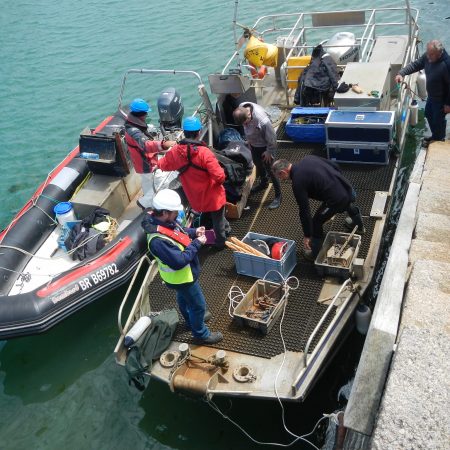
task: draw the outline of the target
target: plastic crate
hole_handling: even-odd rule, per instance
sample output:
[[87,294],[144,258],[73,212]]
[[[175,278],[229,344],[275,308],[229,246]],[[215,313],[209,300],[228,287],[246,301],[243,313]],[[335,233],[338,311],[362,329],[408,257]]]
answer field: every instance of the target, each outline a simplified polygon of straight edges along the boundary
[[288,277],[295,267],[297,263],[296,250],[296,245],[295,241],[278,237],[250,232],[248,232],[243,240],[246,243],[254,239],[258,239],[271,242],[287,242],[287,248],[281,260],[266,258],[238,252],[234,252],[234,256],[237,274],[240,274],[258,278],[265,278],[270,281],[280,282],[280,275],[270,270],[279,272],[284,278]]
[[334,108],[322,107],[296,107],[292,109],[291,115],[286,125],[285,130],[286,133],[293,141],[300,142],[325,143],[326,137],[325,122],[331,109]]
[[[236,307],[233,313],[235,320],[242,326],[246,325],[252,328],[260,330],[263,334],[267,334],[273,326],[283,310],[288,295],[282,284],[264,280],[257,280]],[[268,310],[261,309],[254,306],[257,299],[266,296],[263,300],[271,299],[275,305],[272,309]],[[251,312],[256,313],[255,315],[251,315]],[[264,315],[259,317],[260,312]]]
[[350,233],[344,233],[331,231],[327,233],[324,243],[315,260],[315,268],[320,276],[332,276],[342,278],[349,278],[352,274],[353,268],[353,264],[358,254],[361,242],[361,236],[354,234],[350,242],[349,246],[355,249],[348,267],[346,267],[331,265],[325,262],[327,252],[335,243],[341,245],[345,242],[350,235]]

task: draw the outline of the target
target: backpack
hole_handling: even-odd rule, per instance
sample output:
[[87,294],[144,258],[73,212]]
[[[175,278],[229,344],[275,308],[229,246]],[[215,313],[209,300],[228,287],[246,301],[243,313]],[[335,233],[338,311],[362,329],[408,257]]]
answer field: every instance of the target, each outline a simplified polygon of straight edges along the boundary
[[104,234],[92,228],[92,226],[101,222],[109,215],[109,211],[103,208],[96,208],[92,213],[81,221],[81,222],[74,225],[64,243],[65,246],[68,251],[72,251],[71,254],[72,259],[81,261],[94,255],[106,245],[105,237]]
[[163,311],[154,317],[152,317],[152,323],[138,340],[129,348],[125,365],[129,380],[129,384],[133,383],[138,390],[143,391],[146,386],[145,384],[144,373],[151,369],[153,361],[159,358],[169,345],[179,321],[177,310],[173,309]]

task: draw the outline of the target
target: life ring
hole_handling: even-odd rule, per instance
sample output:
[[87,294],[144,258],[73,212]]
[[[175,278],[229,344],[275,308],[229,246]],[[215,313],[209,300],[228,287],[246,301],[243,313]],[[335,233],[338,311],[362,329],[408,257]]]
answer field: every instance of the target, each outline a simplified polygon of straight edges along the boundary
[[257,70],[256,67],[251,65],[250,68],[250,72],[252,76],[252,78],[257,79],[262,79],[266,76],[268,71],[266,66],[264,65],[260,66]]

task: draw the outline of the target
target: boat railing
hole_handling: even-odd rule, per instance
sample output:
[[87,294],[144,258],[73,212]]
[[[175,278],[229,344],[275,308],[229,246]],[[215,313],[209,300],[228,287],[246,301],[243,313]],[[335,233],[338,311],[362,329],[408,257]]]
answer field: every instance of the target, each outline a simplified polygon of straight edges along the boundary
[[[302,375],[307,368],[313,355],[308,358],[309,351],[312,344],[323,324],[330,314],[334,311],[336,303],[344,290],[349,284],[353,286],[352,280],[349,277],[341,286],[338,291],[335,295],[322,316],[320,320],[312,332],[307,342],[303,353],[301,369],[294,382],[292,386],[295,391],[297,391],[300,379]],[[340,307],[345,309],[346,304],[354,297],[351,293],[340,306]],[[315,351],[318,351],[318,344]]]
[[[282,36],[282,33],[286,32],[285,42],[288,46],[279,47],[283,54],[282,60],[286,61],[291,57],[306,54],[319,43],[307,44],[306,37],[311,31],[318,32],[344,26],[357,34],[357,44],[360,48],[360,62],[367,62],[370,58],[371,53],[377,37],[377,32],[380,28],[393,27],[409,27],[406,33],[408,37],[408,55],[406,61],[410,59],[411,50],[418,31],[417,23],[419,11],[415,8],[410,8],[408,3],[408,7],[392,7],[372,8],[353,10],[339,10],[328,12],[303,12],[287,14],[276,14],[261,16],[255,23],[252,28],[248,28],[249,31],[269,42],[266,36],[272,34],[276,34],[277,38]],[[289,85],[288,74],[289,70],[303,69],[304,66],[292,66],[286,67],[283,83],[286,98],[289,105]],[[242,65],[240,51],[236,50],[226,64],[222,71],[223,75],[234,61],[238,61],[238,67]],[[405,11],[405,18],[394,20],[383,17],[383,15]],[[327,45],[326,40],[322,44],[324,48],[339,47],[348,47],[348,45]],[[288,27],[286,21],[292,22]]]
[[[149,304],[148,291],[149,278],[152,276],[152,268],[155,267],[155,260],[151,261],[146,254],[140,260],[134,274],[119,308],[118,315],[118,326],[121,337],[124,337],[132,324],[137,319],[142,315],[141,306],[146,300]],[[124,308],[127,303],[136,281],[139,276],[142,276],[142,272],[145,268],[146,274],[137,294],[125,325],[122,325],[122,316]],[[148,305],[148,311],[145,312],[150,312],[150,305]]]
[[192,115],[197,115],[201,112],[205,112],[207,116],[205,121],[207,125],[207,130],[204,130],[204,136],[208,131],[209,145],[212,146],[214,133],[213,127],[215,122],[214,120],[215,114],[204,83],[201,77],[197,72],[190,70],[160,69],[130,69],[125,72],[123,78],[119,95],[118,109],[125,118],[127,114],[123,109],[122,103],[127,81],[130,74],[159,75],[165,74],[178,75],[185,75],[194,77],[199,82],[197,87],[201,102],[194,111]]

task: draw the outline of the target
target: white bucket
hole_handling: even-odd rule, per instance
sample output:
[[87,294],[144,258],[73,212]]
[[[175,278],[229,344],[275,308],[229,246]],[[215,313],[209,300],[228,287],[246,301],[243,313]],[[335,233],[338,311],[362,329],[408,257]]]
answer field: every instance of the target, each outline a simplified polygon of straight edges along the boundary
[[59,202],[54,208],[54,212],[56,216],[56,219],[61,226],[62,226],[67,222],[75,221],[76,217],[71,203],[69,202]]

